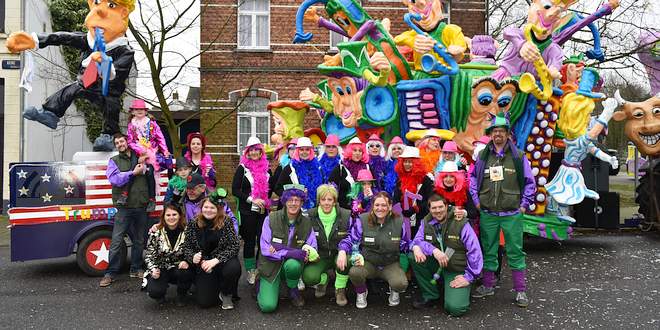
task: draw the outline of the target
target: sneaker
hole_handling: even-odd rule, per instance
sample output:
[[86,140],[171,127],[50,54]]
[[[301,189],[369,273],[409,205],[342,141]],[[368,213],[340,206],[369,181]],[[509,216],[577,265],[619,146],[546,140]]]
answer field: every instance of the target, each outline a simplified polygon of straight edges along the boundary
[[113,278],[107,275],[105,275],[101,280],[99,284],[100,287],[107,287],[111,285],[113,281]]
[[473,292],[472,297],[477,298],[479,298],[494,295],[494,288],[490,288],[483,285],[481,285]]
[[128,196],[124,194],[122,194],[117,198],[116,203],[116,205],[119,206],[125,206],[127,203]]
[[255,269],[251,270],[250,269],[247,273],[247,281],[250,285],[254,285],[256,281],[257,270]]
[[349,303],[348,302],[346,294],[346,289],[344,288],[338,288],[340,289],[335,289],[336,304],[339,306],[345,306]]
[[234,309],[234,305],[232,300],[232,296],[231,295],[227,295],[221,294],[220,299],[221,297],[222,304],[221,308],[224,310],[229,310]]
[[297,287],[292,289],[289,289],[289,297],[291,300],[293,305],[297,307],[301,307],[305,305],[305,302]]
[[144,276],[144,272],[142,271],[137,271],[135,272],[130,272],[130,278],[143,278]]
[[422,298],[413,302],[413,308],[418,309],[422,309],[434,307],[438,302],[438,299],[430,299]]
[[516,301],[516,305],[520,307],[525,308],[529,305],[529,300],[526,294],[526,292],[522,291],[521,292],[517,292],[515,300]]
[[149,201],[146,207],[146,212],[151,212],[155,211],[156,207],[156,204],[154,200],[149,200]]
[[320,285],[322,284],[318,284],[315,289],[315,297],[317,298],[321,298],[325,296],[326,295],[327,285],[328,284]]
[[59,117],[58,117],[53,113],[49,111],[42,109],[38,109],[33,106],[26,109],[23,114],[23,118],[34,121],[36,121],[52,129],[56,129],[59,121]]
[[400,297],[399,293],[392,290],[391,291],[388,300],[388,305],[391,306],[398,306],[400,302]]
[[306,287],[302,279],[303,278],[299,279],[297,287],[299,291],[304,291]]
[[356,303],[356,307],[359,309],[363,309],[367,307],[367,298],[368,292],[363,292],[365,293],[359,293],[357,294]]

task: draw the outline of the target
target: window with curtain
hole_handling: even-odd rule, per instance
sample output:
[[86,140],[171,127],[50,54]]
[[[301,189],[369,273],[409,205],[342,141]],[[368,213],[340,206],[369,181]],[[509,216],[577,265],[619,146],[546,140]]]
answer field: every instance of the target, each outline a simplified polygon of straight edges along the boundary
[[238,48],[243,49],[269,49],[270,45],[270,21],[269,0],[239,0],[238,5]]
[[269,144],[270,132],[270,113],[267,109],[267,104],[271,101],[270,98],[251,96],[249,95],[242,100],[238,99],[239,105],[237,118],[238,124],[238,144],[237,148],[239,153],[243,150],[250,136],[257,136],[263,144]]

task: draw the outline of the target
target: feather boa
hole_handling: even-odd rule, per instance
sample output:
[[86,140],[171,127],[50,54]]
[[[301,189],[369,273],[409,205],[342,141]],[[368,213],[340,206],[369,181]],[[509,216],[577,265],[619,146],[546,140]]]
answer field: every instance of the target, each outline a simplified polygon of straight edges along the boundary
[[359,171],[363,169],[367,169],[367,163],[363,162],[357,162],[353,161],[349,158],[344,158],[343,163],[343,164],[350,173],[354,180],[357,180]]
[[[215,190],[215,175],[214,164],[212,159],[209,153],[204,152],[204,156],[201,159],[199,165],[199,169],[201,169],[201,173],[205,180],[208,189]],[[185,152],[185,157],[192,165],[192,155],[190,151]]]
[[451,205],[463,207],[467,200],[467,190],[465,186],[460,189],[450,191],[441,184],[434,187],[435,192],[444,197],[447,201]]
[[394,193],[394,192],[396,188],[396,184],[398,179],[398,176],[395,170],[395,166],[397,162],[397,160],[396,159],[392,159],[388,161],[387,170],[384,180],[384,191],[388,192],[392,197]]
[[403,198],[405,198],[405,190],[413,193],[417,193],[417,186],[422,183],[427,172],[422,164],[421,160],[417,159],[413,159],[413,169],[409,172],[405,171],[403,167],[403,161],[398,161],[395,166],[395,170],[399,177],[401,197],[401,201],[403,204]]
[[440,158],[441,154],[441,150],[438,150],[432,151],[428,149],[424,148],[420,148],[420,156],[426,172],[433,172]]
[[290,162],[291,160],[288,154],[288,153],[281,156],[280,159],[279,163],[282,168],[286,167]]
[[328,182],[329,178],[330,175],[336,166],[339,165],[340,161],[340,157],[339,156],[331,157],[324,153],[321,157],[319,161],[321,173],[322,175],[322,182]]
[[253,178],[251,194],[252,199],[263,199],[268,210],[270,206],[270,200],[268,197],[269,188],[268,181],[268,175],[269,163],[264,152],[262,152],[262,157],[256,161],[250,159],[245,156],[245,154],[241,156],[240,164],[249,170]]
[[322,179],[320,173],[318,159],[314,158],[310,160],[292,160],[291,165],[295,170],[300,184],[304,185],[307,189],[307,193],[308,197],[304,205],[304,209],[312,209],[316,204],[316,193],[317,189],[322,183]]
[[371,155],[369,161],[370,169],[375,179],[375,183],[376,187],[380,190],[384,190],[384,181],[388,165],[387,161],[384,157],[377,155]]

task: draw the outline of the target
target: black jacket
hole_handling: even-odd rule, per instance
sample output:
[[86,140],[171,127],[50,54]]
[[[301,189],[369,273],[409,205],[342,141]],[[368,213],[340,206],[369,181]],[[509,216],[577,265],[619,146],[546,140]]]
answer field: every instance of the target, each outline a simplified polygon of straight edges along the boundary
[[[125,82],[128,77],[134,61],[134,50],[129,45],[115,47],[111,50],[106,52],[108,56],[112,57],[116,75],[109,83],[109,91],[108,96],[115,97],[120,97],[126,88]],[[69,46],[80,50],[80,63],[91,54],[92,50],[87,41],[87,33],[83,32],[56,32],[54,33],[41,33],[37,34],[39,42],[39,48],[44,48],[48,46]],[[100,77],[98,81],[86,90],[96,93],[101,94],[101,84]],[[78,69],[78,81],[81,83],[82,75],[86,69],[80,65]]]
[[[252,189],[252,185],[245,175],[245,167],[242,165],[238,165],[234,176],[232,182],[232,195],[236,197],[239,202],[238,208],[241,213],[246,213],[251,212],[251,203],[246,200],[250,197]],[[268,174],[271,174],[270,170],[268,170]],[[270,196],[270,190],[269,192],[269,198]]]

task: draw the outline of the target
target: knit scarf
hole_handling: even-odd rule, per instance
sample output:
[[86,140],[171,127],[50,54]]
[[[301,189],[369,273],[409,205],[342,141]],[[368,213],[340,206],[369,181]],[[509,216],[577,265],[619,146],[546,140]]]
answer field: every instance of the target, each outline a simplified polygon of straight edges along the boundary
[[252,199],[260,199],[265,201],[266,210],[270,208],[270,201],[268,197],[269,186],[268,183],[268,175],[269,163],[264,152],[262,153],[262,157],[256,161],[249,158],[244,155],[241,158],[240,163],[250,171],[253,179],[251,193]]
[[320,165],[320,168],[322,176],[322,182],[328,182],[330,174],[331,174],[335,167],[339,164],[340,160],[340,156],[330,157],[324,153],[319,161]]
[[345,158],[342,162],[353,178],[355,180],[357,180],[359,171],[363,169],[367,169],[367,164],[360,161],[356,162],[352,160],[348,159]]
[[330,213],[326,214],[322,209],[321,207],[318,207],[318,215],[321,222],[322,223],[325,234],[328,239],[332,229],[334,223],[336,218],[336,208],[333,207]]
[[292,160],[291,165],[295,170],[300,184],[304,185],[307,189],[307,200],[304,205],[304,209],[312,209],[316,204],[316,193],[317,189],[322,183],[321,174],[319,168],[319,164],[318,159],[314,158],[310,160]]

